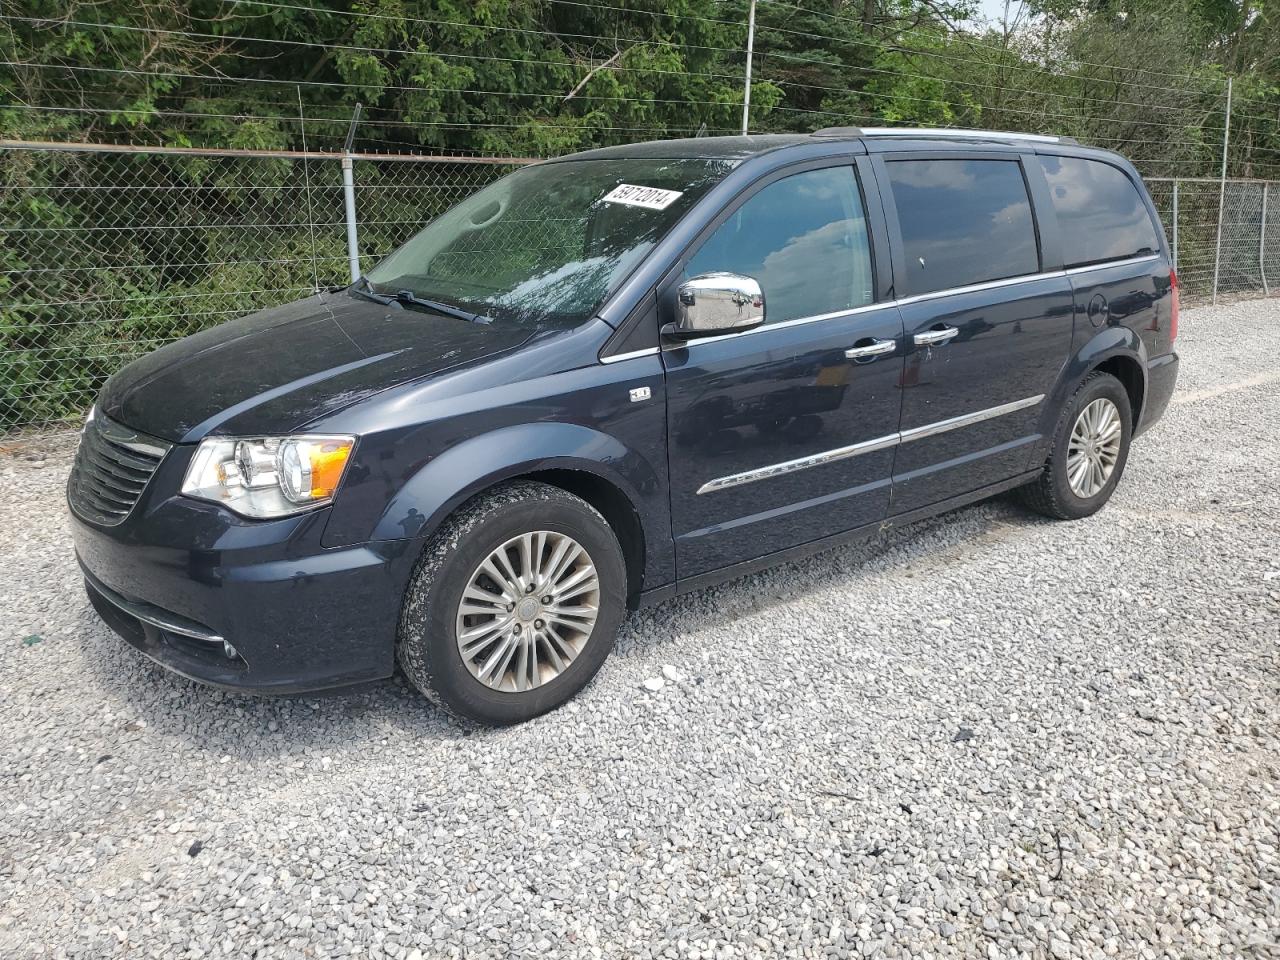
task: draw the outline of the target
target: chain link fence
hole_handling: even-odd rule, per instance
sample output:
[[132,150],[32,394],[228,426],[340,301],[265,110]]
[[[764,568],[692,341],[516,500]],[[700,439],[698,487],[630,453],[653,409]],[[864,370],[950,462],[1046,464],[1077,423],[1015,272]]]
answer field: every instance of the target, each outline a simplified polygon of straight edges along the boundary
[[1280,275],[1280,181],[1238,179],[1180,178],[1150,178],[1146,181],[1172,246],[1183,298],[1187,302],[1207,301],[1219,296],[1270,295]]
[[[473,191],[529,161],[518,158],[457,158],[356,155],[350,165],[354,223],[346,217],[341,154],[104,147],[0,147],[0,431],[50,430],[82,416],[107,377],[129,360],[176,339],[248,312],[306,297],[315,290],[346,284],[351,276],[348,241],[354,239],[360,267],[368,267],[429,221]],[[1170,238],[1175,243],[1183,296],[1189,304],[1223,295],[1267,295],[1280,277],[1280,180],[1149,179],[1148,183]]]
[[[246,313],[350,282],[342,165],[340,156],[193,150],[85,149],[0,149],[0,429],[53,427],[83,414],[108,376],[132,359],[166,343]],[[524,162],[367,156],[357,156],[352,163],[360,261],[367,268],[427,222],[475,190]]]

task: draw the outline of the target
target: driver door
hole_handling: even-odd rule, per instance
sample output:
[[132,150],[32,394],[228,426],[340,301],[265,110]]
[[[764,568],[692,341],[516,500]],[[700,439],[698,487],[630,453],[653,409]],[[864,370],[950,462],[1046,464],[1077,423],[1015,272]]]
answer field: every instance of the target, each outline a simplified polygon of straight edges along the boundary
[[875,262],[888,257],[874,247],[864,193],[854,164],[847,158],[841,164],[779,174],[722,214],[663,289],[659,300],[669,309],[680,281],[720,270],[755,278],[764,290],[765,324],[754,329],[663,345],[667,376],[670,491],[678,577],[691,577],[882,520],[887,515],[903,373],[903,323],[893,303],[878,303]]

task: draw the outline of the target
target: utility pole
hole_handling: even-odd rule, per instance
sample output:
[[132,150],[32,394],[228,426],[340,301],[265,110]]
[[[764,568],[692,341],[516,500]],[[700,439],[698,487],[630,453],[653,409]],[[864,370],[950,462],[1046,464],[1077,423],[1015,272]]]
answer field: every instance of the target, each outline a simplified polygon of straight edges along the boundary
[[749,12],[749,19],[747,40],[746,57],[744,100],[741,132],[744,136],[748,134],[752,70],[756,7],[756,0],[751,0]]

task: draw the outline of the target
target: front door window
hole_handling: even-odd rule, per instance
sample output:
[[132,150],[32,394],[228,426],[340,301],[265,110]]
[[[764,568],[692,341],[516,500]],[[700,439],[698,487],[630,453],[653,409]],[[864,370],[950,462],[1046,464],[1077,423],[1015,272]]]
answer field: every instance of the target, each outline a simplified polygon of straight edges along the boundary
[[873,301],[870,249],[865,216],[852,167],[840,166],[798,173],[765,186],[733,212],[703,244],[685,266],[686,278],[713,272],[729,272],[752,277],[760,283],[765,296],[766,324],[847,311]]

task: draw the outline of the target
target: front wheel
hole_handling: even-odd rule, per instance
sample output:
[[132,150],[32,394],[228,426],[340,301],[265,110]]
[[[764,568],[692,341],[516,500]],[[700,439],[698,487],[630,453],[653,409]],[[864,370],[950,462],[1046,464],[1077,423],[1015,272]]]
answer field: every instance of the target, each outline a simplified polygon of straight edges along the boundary
[[1034,511],[1058,519],[1079,519],[1097,512],[1110,498],[1122,475],[1127,460],[1132,430],[1132,410],[1127,392],[1119,380],[1110,374],[1099,372],[1087,377],[1065,406],[1055,429],[1053,444],[1043,470],[1038,478],[1019,490],[1021,500]]
[[569,700],[594,676],[610,652],[625,609],[626,573],[621,549],[607,521],[585,501],[556,487],[536,482],[514,482],[468,502],[429,541],[405,597],[397,643],[397,656],[408,677],[426,696],[460,718],[496,725],[517,723],[537,716]]

